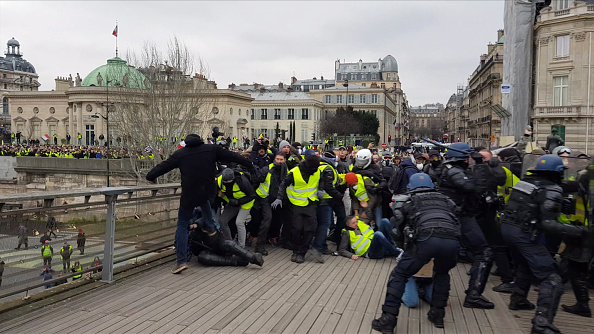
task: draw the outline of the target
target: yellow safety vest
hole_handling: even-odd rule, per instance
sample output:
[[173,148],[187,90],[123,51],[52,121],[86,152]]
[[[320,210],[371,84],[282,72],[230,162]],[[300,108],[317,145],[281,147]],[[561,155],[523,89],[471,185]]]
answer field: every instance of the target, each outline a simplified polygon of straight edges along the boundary
[[513,187],[520,179],[516,176],[508,169],[506,167],[502,167],[506,174],[506,181],[504,185],[502,186],[498,186],[498,188],[497,193],[502,196],[504,197],[505,204],[506,203],[507,203],[511,194],[511,191]]
[[320,178],[320,173],[319,169],[313,174],[309,178],[307,183],[304,179],[298,166],[290,170],[289,173],[292,173],[294,177],[294,184],[289,185],[286,190],[287,196],[292,204],[296,206],[301,206],[303,207],[309,205],[309,200],[314,201],[318,201],[317,191],[318,189]]
[[576,214],[572,215],[568,215],[561,213],[559,217],[558,218],[559,221],[566,224],[570,224],[573,222],[577,221],[581,223],[585,226],[588,226],[588,222],[585,218],[585,208],[584,203],[581,197],[579,196],[575,196],[576,202]]
[[[82,274],[77,274],[79,275],[75,275],[74,274],[73,279],[77,279],[82,277]],[[79,267],[73,269],[76,269],[74,270],[78,272],[82,271],[82,268],[79,264]]]
[[62,247],[60,251],[62,261],[64,259],[63,254],[64,256],[65,251],[69,253],[70,254],[71,249],[72,251],[72,246],[68,246],[70,247],[66,250]]
[[51,246],[44,246],[46,245],[42,246],[42,251],[43,257],[51,257],[52,255],[52,250]]
[[366,224],[360,220],[356,221],[361,234],[357,235],[354,230],[349,230],[349,234],[351,247],[354,252],[357,256],[363,256],[367,251],[370,246],[371,241],[374,235],[374,231]]
[[357,184],[352,187],[355,192],[355,197],[360,201],[369,201],[369,197],[365,188],[364,179],[364,178],[368,178],[356,173],[356,175],[358,180]]
[[[222,175],[220,175],[217,179],[218,186],[221,191],[222,191],[222,195],[220,196],[225,202],[229,203],[229,199],[228,198],[225,194],[226,190],[226,186],[225,185],[222,181]],[[240,189],[237,183],[233,183],[233,188],[232,190],[233,194],[233,198],[238,199],[240,199],[246,196],[246,194],[240,190]],[[253,206],[255,200],[253,200],[247,203],[246,203],[241,206],[242,209],[251,209]]]
[[265,198],[269,196],[269,191],[271,180],[271,169],[272,169],[274,165],[272,162],[269,166],[268,172],[265,181],[259,185],[260,186],[256,189],[256,193],[262,198]]
[[[334,167],[329,164],[325,162],[320,162],[320,165],[318,169],[321,175],[327,167],[331,168],[334,176],[332,184],[335,187],[337,187],[339,183],[338,184],[339,180],[338,174]],[[323,189],[320,191],[324,194],[322,198],[327,199],[333,198]]]

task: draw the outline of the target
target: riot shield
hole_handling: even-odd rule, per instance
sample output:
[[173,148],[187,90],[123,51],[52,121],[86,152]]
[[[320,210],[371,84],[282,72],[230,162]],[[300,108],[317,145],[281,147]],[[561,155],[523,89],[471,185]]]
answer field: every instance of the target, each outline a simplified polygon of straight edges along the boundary
[[[564,182],[571,181],[576,181],[578,177],[578,172],[584,170],[588,168],[590,164],[590,159],[571,157],[561,157],[566,168],[564,172]],[[522,170],[522,177],[524,177],[529,171],[534,169],[539,162],[542,155],[534,154],[526,154],[524,156]]]

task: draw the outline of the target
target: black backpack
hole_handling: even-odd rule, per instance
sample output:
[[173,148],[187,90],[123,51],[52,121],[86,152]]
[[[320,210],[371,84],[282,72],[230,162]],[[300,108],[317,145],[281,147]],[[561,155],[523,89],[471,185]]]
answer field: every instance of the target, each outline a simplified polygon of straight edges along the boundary
[[401,189],[401,184],[405,174],[406,169],[409,168],[417,168],[413,166],[405,166],[404,168],[400,167],[395,168],[395,169],[389,181],[388,186],[389,190],[394,194],[398,194],[403,193],[407,190],[405,189]]

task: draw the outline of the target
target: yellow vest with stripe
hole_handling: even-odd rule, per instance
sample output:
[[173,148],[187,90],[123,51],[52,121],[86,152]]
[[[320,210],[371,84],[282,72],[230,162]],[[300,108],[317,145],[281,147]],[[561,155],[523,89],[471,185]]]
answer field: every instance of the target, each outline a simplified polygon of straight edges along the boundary
[[269,191],[271,180],[271,170],[275,164],[271,163],[268,167],[269,167],[267,175],[265,181],[259,185],[260,186],[256,189],[256,193],[262,198],[267,198],[269,195]]
[[52,255],[52,250],[51,246],[47,245],[49,246],[44,245],[43,247],[42,245],[42,251],[43,257],[51,257]]
[[576,222],[576,221],[581,223],[585,226],[588,226],[588,222],[585,218],[585,208],[584,203],[581,197],[582,196],[575,196],[576,204],[576,213],[573,215],[568,215],[561,213],[558,219],[561,222],[567,224],[572,224],[572,222]]
[[[82,271],[82,266],[79,265],[77,268],[74,268],[76,272]],[[75,275],[74,274],[73,279],[77,279],[82,277],[82,274],[77,274],[79,275]]]
[[374,232],[372,228],[360,220],[356,221],[361,234],[357,235],[354,230],[349,230],[350,244],[352,249],[357,256],[361,256],[365,255],[370,245],[374,235]]
[[369,201],[369,197],[365,188],[364,179],[367,178],[359,174],[356,174],[358,180],[357,185],[353,186],[353,190],[355,190],[355,197],[360,201]]
[[[226,186],[222,181],[222,175],[220,175],[217,179],[218,186],[220,190],[224,193],[220,196],[225,202],[229,203],[229,200],[225,194],[226,190]],[[240,199],[246,196],[246,194],[240,190],[238,184],[234,182],[232,191],[233,193],[233,198],[236,199]],[[246,203],[241,206],[242,209],[251,209],[253,206],[255,200],[249,201],[251,202]]]
[[511,191],[513,187],[520,179],[511,172],[508,168],[504,167],[502,167],[506,174],[506,181],[504,185],[502,186],[498,186],[497,193],[502,196],[504,197],[505,204],[506,203],[507,203],[511,194]]
[[[339,185],[339,177],[337,172],[335,168],[329,164],[325,162],[320,162],[320,165],[318,169],[321,175],[324,171],[328,167],[332,169],[333,175],[334,176],[332,184],[335,188]],[[324,194],[322,198],[327,199],[331,199],[332,197],[328,194],[327,194],[325,190],[322,189],[321,192],[325,193]]]
[[290,170],[289,173],[292,173],[294,177],[294,184],[289,185],[286,190],[287,196],[292,204],[296,206],[301,206],[303,207],[309,205],[309,200],[314,201],[318,201],[317,193],[320,179],[320,173],[319,169],[313,174],[309,178],[307,183],[304,179],[298,166]]

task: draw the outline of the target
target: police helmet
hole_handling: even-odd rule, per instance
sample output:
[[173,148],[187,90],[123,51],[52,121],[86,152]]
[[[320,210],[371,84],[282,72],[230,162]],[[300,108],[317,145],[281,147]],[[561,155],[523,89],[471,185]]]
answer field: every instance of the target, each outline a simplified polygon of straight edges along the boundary
[[562,172],[565,168],[562,158],[556,155],[552,154],[548,154],[540,157],[533,171],[537,172],[540,171],[547,171]]
[[569,147],[565,146],[557,146],[551,153],[554,155],[560,155],[565,153],[570,154],[572,153],[572,151]]
[[357,153],[355,157],[355,166],[361,169],[365,169],[366,168],[371,164],[372,160],[372,154],[370,150],[368,149],[362,149],[357,152]]
[[469,153],[463,153],[458,151],[463,151],[470,152],[471,149],[469,145],[465,143],[459,142],[458,143],[454,143],[450,145],[446,152],[446,156],[448,160],[464,160],[468,158]]
[[410,176],[409,180],[408,189],[410,190],[414,190],[414,189],[423,187],[425,188],[434,189],[434,185],[429,175],[425,173],[416,173]]

